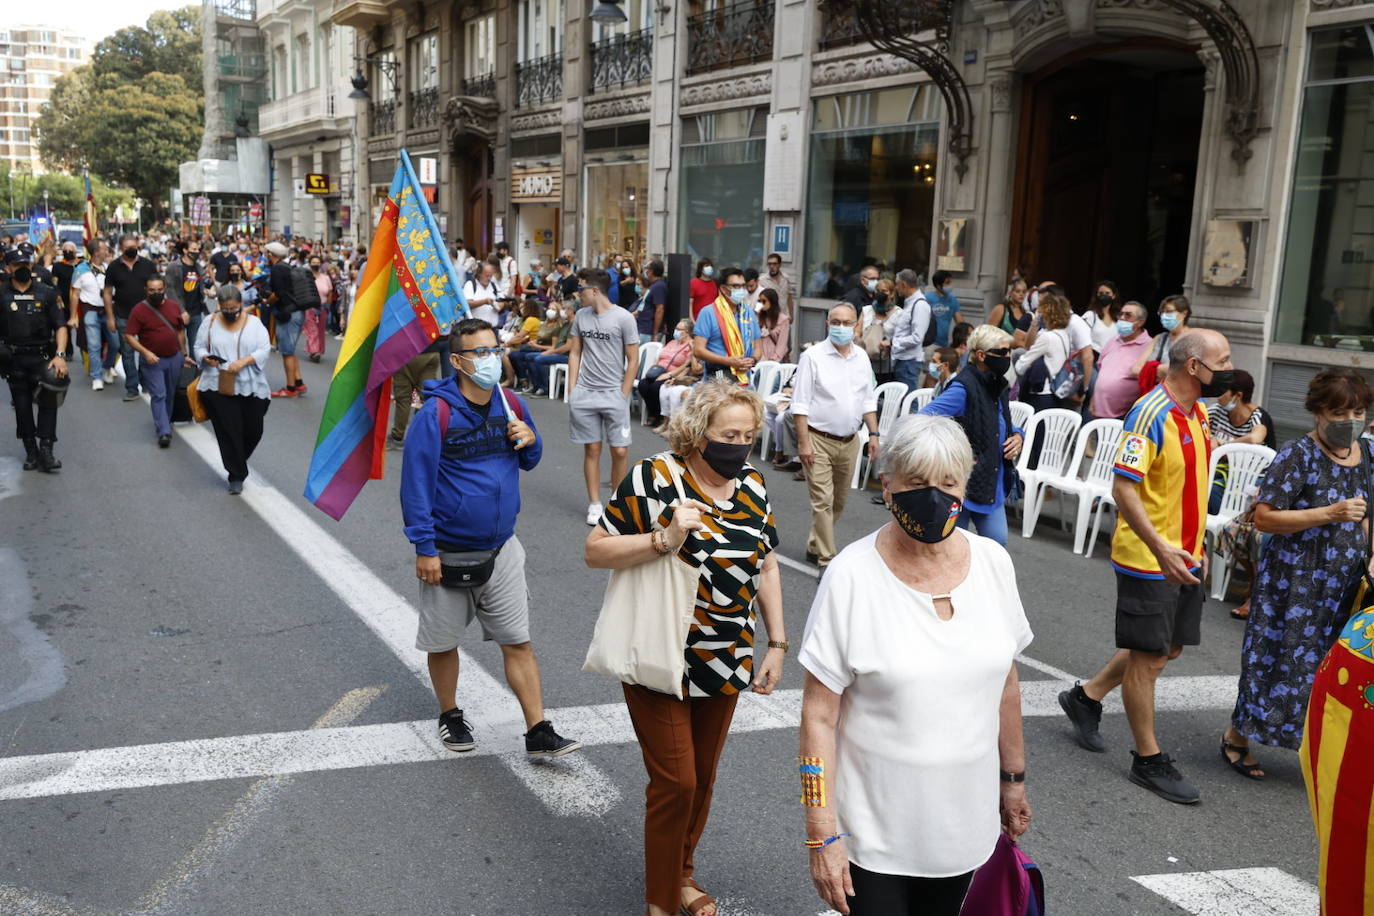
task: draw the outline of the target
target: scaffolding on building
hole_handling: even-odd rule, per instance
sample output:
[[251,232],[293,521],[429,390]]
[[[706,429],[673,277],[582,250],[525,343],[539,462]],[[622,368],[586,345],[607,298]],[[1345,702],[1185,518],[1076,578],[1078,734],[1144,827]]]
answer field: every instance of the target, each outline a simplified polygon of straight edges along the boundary
[[267,100],[267,62],[265,41],[256,25],[257,0],[204,0],[202,11],[204,89],[206,98],[205,127],[199,154],[200,159],[232,159],[235,137],[254,135],[258,132],[258,110]]

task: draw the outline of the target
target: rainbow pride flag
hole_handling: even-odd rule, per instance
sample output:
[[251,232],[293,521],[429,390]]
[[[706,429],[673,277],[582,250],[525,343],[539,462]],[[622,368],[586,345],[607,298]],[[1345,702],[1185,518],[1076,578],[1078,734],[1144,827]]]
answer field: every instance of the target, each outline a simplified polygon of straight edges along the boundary
[[450,329],[453,322],[468,312],[461,285],[406,151],[400,151],[400,161],[374,236],[328,393],[304,493],[305,498],[334,519],[341,519],[368,479],[382,479],[393,374]]

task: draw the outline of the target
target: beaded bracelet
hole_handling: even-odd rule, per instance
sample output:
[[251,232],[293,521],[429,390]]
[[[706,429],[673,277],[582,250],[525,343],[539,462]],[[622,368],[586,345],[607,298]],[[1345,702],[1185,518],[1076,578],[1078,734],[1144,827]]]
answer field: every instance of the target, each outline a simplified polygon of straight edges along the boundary
[[671,552],[667,539],[666,533],[661,529],[655,529],[651,534],[651,545],[655,552],[660,556],[664,556]]
[[823,840],[806,840],[803,844],[805,848],[813,850],[823,849],[842,838],[852,836],[848,833],[840,833],[829,837]]

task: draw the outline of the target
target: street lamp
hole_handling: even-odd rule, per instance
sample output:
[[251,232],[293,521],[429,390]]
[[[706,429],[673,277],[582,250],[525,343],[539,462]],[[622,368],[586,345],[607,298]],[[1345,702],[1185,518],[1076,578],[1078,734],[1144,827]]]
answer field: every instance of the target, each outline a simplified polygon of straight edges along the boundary
[[[398,65],[397,61],[383,58],[355,57],[355,64],[374,64],[381,73],[389,79],[393,90],[393,97],[400,96]],[[371,98],[368,92],[369,82],[361,68],[349,79],[354,89],[348,95],[349,99],[364,100]]]
[[370,97],[367,90],[369,84],[367,79],[360,71],[350,78],[353,89],[347,97],[356,100],[366,100]]
[[619,6],[620,0],[600,0],[590,14],[590,19],[594,22],[605,25],[614,25],[627,21],[627,16]]

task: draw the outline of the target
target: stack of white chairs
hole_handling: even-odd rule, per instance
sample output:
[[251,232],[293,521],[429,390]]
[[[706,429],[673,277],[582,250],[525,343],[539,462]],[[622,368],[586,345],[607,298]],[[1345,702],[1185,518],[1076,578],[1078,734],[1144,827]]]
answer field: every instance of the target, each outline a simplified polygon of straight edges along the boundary
[[[1077,509],[1074,527],[1074,553],[1084,553],[1090,516],[1103,499],[1110,500],[1116,451],[1122,432],[1123,422],[1116,419],[1097,419],[1084,424],[1079,430],[1072,455],[1063,473],[1041,477],[1034,498],[1026,501],[1023,520],[1023,536],[1030,536],[1043,509],[1046,491],[1055,490],[1062,496],[1074,495],[1077,499]],[[1061,498],[1060,505],[1061,526],[1064,520],[1064,506]],[[1087,451],[1090,445],[1094,447],[1092,457],[1087,459]]]
[[[797,369],[797,363],[779,363],[772,361],[761,361],[756,368],[755,383],[756,389],[762,398],[776,407],[781,391],[789,384]],[[765,457],[770,456],[771,431],[766,423],[759,436],[760,454]],[[767,367],[767,376],[764,375]]]
[[1264,445],[1245,443],[1228,443],[1213,449],[1208,474],[1208,487],[1215,478],[1218,465],[1225,458],[1229,467],[1218,513],[1208,514],[1206,524],[1205,547],[1209,552],[1211,579],[1211,597],[1220,600],[1224,599],[1236,559],[1219,553],[1219,538],[1226,525],[1249,509],[1258,491],[1260,482],[1277,453]]
[[899,414],[903,416],[920,411],[934,399],[934,387],[928,387],[911,390],[903,400]]
[[[1024,443],[1016,468],[1025,490],[1022,518],[1022,537],[1031,536],[1044,481],[1051,479],[1060,479],[1065,476],[1075,439],[1082,423],[1081,413],[1067,409],[1051,408],[1034,413],[1026,427]],[[1036,469],[1028,467],[1033,445],[1039,431],[1042,444]]]
[[[880,446],[902,414],[901,409],[907,396],[907,386],[901,382],[889,382],[877,387],[876,394],[879,404],[879,416],[878,427]],[[872,462],[867,459],[867,431],[861,428],[859,432],[859,459],[855,465],[855,471],[851,487],[857,489],[866,485],[873,472]]]

